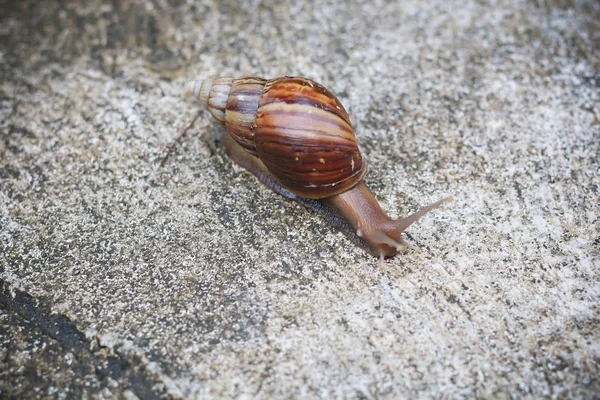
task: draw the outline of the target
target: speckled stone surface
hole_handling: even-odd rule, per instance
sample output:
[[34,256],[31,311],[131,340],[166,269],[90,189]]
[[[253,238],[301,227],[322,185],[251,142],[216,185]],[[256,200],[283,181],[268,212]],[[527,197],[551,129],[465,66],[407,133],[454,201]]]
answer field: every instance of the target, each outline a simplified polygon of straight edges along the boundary
[[[596,1],[420,1],[305,4],[298,2],[156,2],[0,2],[0,275],[2,286],[0,325],[0,397],[81,398],[458,398],[591,398],[599,396],[600,207],[600,7]],[[265,76],[302,75],[322,83],[336,93],[349,112],[364,156],[370,161],[366,181],[389,214],[398,217],[449,194],[456,198],[408,230],[407,240],[419,248],[380,264],[314,213],[271,192],[226,158],[218,139],[222,131],[205,113],[162,169],[157,166],[169,143],[196,112],[197,104],[180,96],[185,81],[209,76],[252,74]]]

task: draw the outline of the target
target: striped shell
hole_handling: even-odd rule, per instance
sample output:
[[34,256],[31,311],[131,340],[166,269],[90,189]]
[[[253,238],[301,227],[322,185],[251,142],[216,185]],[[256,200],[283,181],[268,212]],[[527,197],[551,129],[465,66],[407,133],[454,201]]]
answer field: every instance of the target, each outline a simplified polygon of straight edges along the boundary
[[257,77],[244,77],[239,79],[223,78],[190,83],[190,89],[198,99],[206,103],[209,111],[217,121],[224,125],[235,140],[250,153],[258,157],[281,185],[298,195],[309,198],[319,198],[330,197],[349,190],[360,181],[366,170],[366,163],[361,155],[346,111],[337,98],[326,88],[311,80],[298,77],[286,77],[267,80]]

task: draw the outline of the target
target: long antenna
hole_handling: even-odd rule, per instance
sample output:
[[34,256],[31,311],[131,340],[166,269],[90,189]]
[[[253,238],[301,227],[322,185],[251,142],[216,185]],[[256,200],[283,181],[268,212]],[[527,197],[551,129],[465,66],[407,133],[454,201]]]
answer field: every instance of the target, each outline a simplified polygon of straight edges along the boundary
[[192,128],[196,121],[204,111],[202,108],[195,116],[189,125],[187,125],[173,142],[169,147],[166,154],[163,158],[160,163],[160,167],[162,167],[176,145],[183,137],[188,131],[191,127]]

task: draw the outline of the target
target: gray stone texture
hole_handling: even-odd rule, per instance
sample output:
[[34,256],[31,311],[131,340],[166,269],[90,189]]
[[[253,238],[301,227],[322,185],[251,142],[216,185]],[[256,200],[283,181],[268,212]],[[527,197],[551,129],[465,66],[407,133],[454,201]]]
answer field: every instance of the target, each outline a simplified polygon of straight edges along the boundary
[[[297,2],[71,1],[1,1],[0,6],[0,339],[0,397],[5,398],[563,398],[599,397],[600,289],[600,4],[594,0],[484,1]],[[252,74],[264,76],[302,75],[320,82],[336,93],[349,112],[369,169],[365,179],[385,209],[396,218],[449,194],[456,197],[409,229],[406,239],[418,247],[382,263],[358,248],[316,214],[273,193],[228,159],[217,140],[223,132],[206,112],[163,167],[157,168],[168,144],[197,111],[197,104],[181,97],[185,81],[210,76]]]

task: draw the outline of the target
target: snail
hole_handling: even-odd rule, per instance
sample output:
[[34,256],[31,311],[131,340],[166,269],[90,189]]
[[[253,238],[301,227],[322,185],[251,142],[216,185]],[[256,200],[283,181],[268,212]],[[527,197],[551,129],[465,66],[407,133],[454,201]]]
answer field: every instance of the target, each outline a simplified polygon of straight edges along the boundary
[[[276,192],[319,212],[333,225],[341,230],[354,242],[372,254],[381,258],[395,256],[403,247],[412,247],[401,238],[401,233],[425,214],[451,198],[446,198],[424,207],[415,213],[403,219],[391,219],[382,209],[362,179],[368,166],[361,154],[347,113],[337,97],[325,87],[309,79],[290,76],[270,79],[249,76],[238,78],[224,77],[188,82],[187,93],[193,95],[228,132],[221,140],[226,151],[232,160],[255,175],[258,179]],[[176,142],[186,133],[192,122],[172,144],[161,164],[165,161]]]

